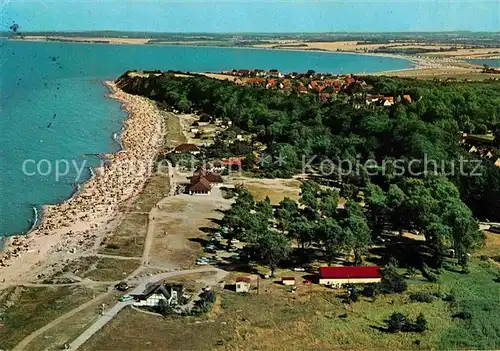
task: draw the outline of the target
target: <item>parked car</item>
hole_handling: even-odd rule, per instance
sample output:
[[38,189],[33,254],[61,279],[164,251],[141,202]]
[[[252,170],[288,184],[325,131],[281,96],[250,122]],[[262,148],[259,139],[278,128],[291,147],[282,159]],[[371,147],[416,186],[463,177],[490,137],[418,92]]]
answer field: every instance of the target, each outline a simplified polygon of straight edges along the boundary
[[197,261],[196,264],[199,265],[208,265],[208,262],[206,261]]
[[293,270],[293,271],[298,272],[304,272],[306,271],[305,268],[301,267],[295,267]]
[[241,242],[237,239],[231,239],[229,242],[232,244],[236,244]]
[[119,298],[120,303],[121,302],[124,302],[133,300],[133,297],[127,294],[123,295],[122,294]]
[[116,290],[123,291],[125,291],[129,289],[129,288],[128,284],[124,281],[123,281],[119,283],[114,286]]
[[204,251],[210,253],[215,253],[215,246],[213,245],[208,245],[204,247]]

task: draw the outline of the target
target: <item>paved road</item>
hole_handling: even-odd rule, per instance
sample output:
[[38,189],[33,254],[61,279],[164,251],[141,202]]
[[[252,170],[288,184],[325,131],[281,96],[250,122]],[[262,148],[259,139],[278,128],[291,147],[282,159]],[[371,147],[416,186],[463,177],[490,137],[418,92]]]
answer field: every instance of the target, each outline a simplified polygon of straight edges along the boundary
[[[119,302],[98,319],[97,321],[86,330],[76,339],[70,344],[70,350],[76,350],[116,316],[124,307],[131,305],[135,302],[133,301],[129,301],[125,302]],[[220,278],[219,274],[224,276],[228,273],[218,268],[210,267],[203,268],[177,271],[158,274],[142,280],[134,289],[130,294],[138,294],[143,292],[147,284],[179,275],[208,272],[215,272],[220,273],[216,276]]]

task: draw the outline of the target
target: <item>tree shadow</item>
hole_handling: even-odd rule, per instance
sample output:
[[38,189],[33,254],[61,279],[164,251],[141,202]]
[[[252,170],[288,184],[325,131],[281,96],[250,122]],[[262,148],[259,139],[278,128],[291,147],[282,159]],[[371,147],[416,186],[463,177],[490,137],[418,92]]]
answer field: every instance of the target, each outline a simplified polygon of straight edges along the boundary
[[217,228],[207,227],[200,227],[199,230],[207,234],[214,234],[218,232],[218,229]]
[[196,237],[194,238],[188,238],[189,241],[198,243],[202,245],[203,246],[205,246],[209,244],[209,241],[203,238]]
[[[243,273],[251,274],[255,274],[258,275],[259,273],[257,269],[245,263],[238,262],[234,262],[232,259],[233,262],[220,262],[215,264],[216,267],[227,271],[237,271]],[[227,259],[230,260],[229,258]]]
[[370,325],[370,328],[377,330],[384,333],[390,333],[389,329],[385,327],[375,326],[377,325]]
[[211,222],[219,226],[222,226],[223,225],[223,221],[222,219],[214,218],[208,218]]
[[392,236],[384,243],[379,246],[373,247],[368,250],[369,254],[371,255],[370,260],[377,265],[382,266],[386,265],[392,258],[397,260],[401,267],[409,267],[420,268],[425,263],[430,266],[432,266],[432,258],[427,247],[424,243],[405,237],[396,237]]

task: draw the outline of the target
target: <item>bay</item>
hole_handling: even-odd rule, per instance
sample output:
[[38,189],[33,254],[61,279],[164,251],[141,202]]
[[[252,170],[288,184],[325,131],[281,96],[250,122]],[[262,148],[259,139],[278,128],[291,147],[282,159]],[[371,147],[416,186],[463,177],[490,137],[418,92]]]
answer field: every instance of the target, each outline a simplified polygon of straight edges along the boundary
[[[112,138],[113,134],[120,132],[125,115],[116,101],[106,98],[107,91],[101,81],[115,79],[127,70],[178,70],[196,72],[210,72],[243,68],[278,69],[283,72],[301,72],[312,69],[318,72],[343,73],[368,73],[409,68],[413,65],[404,59],[363,55],[316,52],[175,46],[121,45],[46,42],[16,42],[3,39],[1,43],[0,71],[1,76],[0,153],[0,234],[7,235],[27,232],[34,224],[34,208],[39,210],[45,204],[54,204],[62,201],[74,194],[76,183],[85,181],[91,176],[90,168],[98,164],[97,158],[90,155],[119,151],[119,146]],[[54,171],[57,160],[67,160],[70,166],[67,174],[56,178]],[[72,166],[72,161],[79,167],[84,166],[81,177],[77,179],[78,170]],[[59,161],[60,170],[65,170],[63,161]]]

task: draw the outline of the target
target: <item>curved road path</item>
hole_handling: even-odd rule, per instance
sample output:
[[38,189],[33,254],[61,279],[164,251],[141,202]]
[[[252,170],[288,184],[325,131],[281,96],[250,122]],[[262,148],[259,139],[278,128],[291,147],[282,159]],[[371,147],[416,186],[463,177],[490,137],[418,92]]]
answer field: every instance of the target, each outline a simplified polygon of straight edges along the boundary
[[[70,286],[79,285],[101,284],[112,283],[107,292],[102,294],[70,311],[47,324],[43,327],[35,331],[22,340],[12,351],[19,351],[26,350],[29,345],[33,340],[47,331],[83,310],[93,305],[99,301],[112,294],[115,282],[102,282],[85,281],[66,285]],[[76,350],[105,325],[115,317],[123,308],[133,304],[133,301],[119,302],[105,313],[92,325],[70,344],[70,350]],[[154,217],[157,210],[156,204],[149,212],[147,233],[142,257],[116,257],[109,255],[97,255],[103,257],[126,259],[140,259],[141,263],[139,267],[127,277],[123,280],[131,280],[141,272],[146,267],[154,268],[149,265],[149,256],[154,236]],[[139,280],[137,285],[131,293],[136,294],[143,292],[147,284],[171,277],[193,273],[214,272],[220,273],[215,278],[217,281],[229,273],[220,269],[212,267],[206,267],[197,269],[173,271],[148,277],[144,277]],[[169,161],[170,187],[170,196],[174,195],[176,187],[173,167]],[[26,286],[45,286],[45,284],[29,284]],[[56,284],[59,286],[67,284]],[[54,287],[54,284],[49,285]]]
[[[70,350],[76,350],[116,316],[122,309],[130,305],[133,305],[134,301],[128,301],[124,302],[119,302],[104,314],[92,325],[70,344]],[[218,272],[222,275],[226,275],[228,273],[218,268],[209,267],[196,269],[185,270],[163,273],[155,275],[141,281],[130,294],[138,294],[143,292],[147,284],[179,275],[208,272]],[[217,281],[220,276],[217,274]]]

